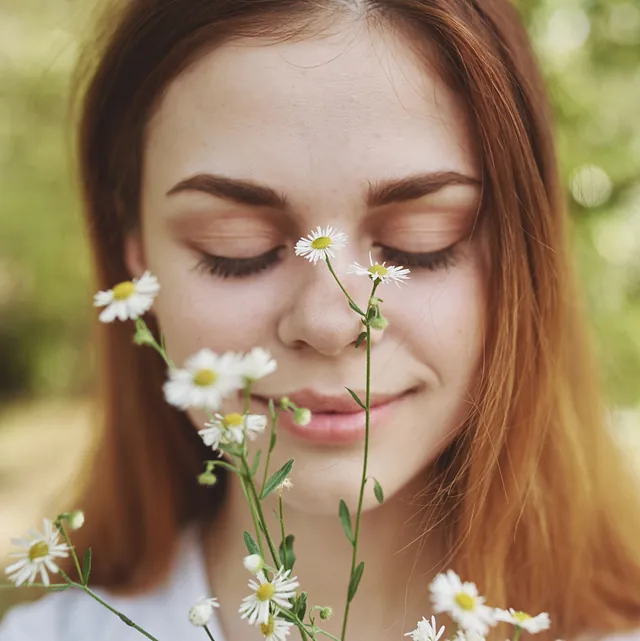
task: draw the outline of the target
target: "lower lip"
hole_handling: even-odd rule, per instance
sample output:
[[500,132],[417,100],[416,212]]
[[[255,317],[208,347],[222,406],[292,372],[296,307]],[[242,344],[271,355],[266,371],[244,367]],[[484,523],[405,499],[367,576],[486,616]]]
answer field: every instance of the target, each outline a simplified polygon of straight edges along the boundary
[[[293,413],[286,411],[280,412],[278,426],[304,440],[318,444],[327,445],[344,445],[356,443],[363,441],[366,435],[366,415],[364,410],[356,412],[348,413],[328,413],[312,412],[311,422],[304,426],[298,426],[293,419]],[[379,429],[389,422],[392,416],[412,393],[408,392],[385,404],[372,407],[370,413],[370,433]],[[266,406],[266,402],[261,399],[253,399],[258,402]]]

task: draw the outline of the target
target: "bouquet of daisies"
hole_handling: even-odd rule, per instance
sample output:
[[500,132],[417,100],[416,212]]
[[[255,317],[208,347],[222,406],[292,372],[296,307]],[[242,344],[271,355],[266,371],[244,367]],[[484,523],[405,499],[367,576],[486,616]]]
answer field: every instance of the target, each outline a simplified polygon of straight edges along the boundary
[[[203,486],[216,484],[216,469],[223,468],[234,474],[242,487],[252,519],[254,532],[243,532],[247,554],[243,560],[244,571],[251,573],[247,595],[238,606],[238,615],[252,626],[258,626],[266,641],[284,641],[295,627],[303,640],[325,637],[340,641],[346,640],[350,604],[356,596],[365,565],[357,557],[364,492],[368,480],[372,480],[375,497],[382,504],[385,494],[377,480],[367,478],[371,377],[371,335],[389,326],[381,310],[383,300],[377,295],[379,287],[391,283],[399,286],[409,279],[409,269],[370,260],[370,265],[350,264],[348,272],[371,280],[371,291],[366,308],[360,308],[344,287],[330,260],[348,242],[345,234],[331,227],[317,228],[296,244],[295,254],[315,264],[325,265],[363,326],[354,347],[366,350],[366,378],[365,399],[347,387],[346,391],[365,412],[366,428],[358,503],[354,517],[342,499],[337,510],[346,537],[353,549],[340,638],[332,635],[321,626],[332,614],[331,607],[314,605],[294,574],[293,535],[287,534],[282,504],[282,491],[292,487],[290,477],[295,462],[292,458],[276,471],[269,470],[281,412],[291,412],[297,426],[305,426],[311,421],[311,412],[286,398],[269,399],[269,415],[252,414],[250,406],[252,384],[276,371],[277,364],[268,351],[258,346],[245,355],[232,352],[217,354],[205,347],[177,367],[167,356],[164,337],[156,338],[141,317],[151,308],[161,286],[150,272],[95,295],[94,306],[103,308],[98,319],[106,323],[132,320],[135,324],[134,343],[153,348],[169,367],[163,390],[166,401],[180,410],[195,408],[205,411],[209,419],[198,432],[205,445],[212,450],[212,458],[206,461],[197,481]],[[16,560],[4,570],[12,586],[36,586],[58,591],[70,589],[82,590],[148,639],[160,641],[103,600],[90,588],[91,552],[89,548],[81,562],[71,541],[71,532],[84,524],[82,511],[59,514],[55,521],[45,519],[43,532],[31,530],[26,538],[11,540],[19,550],[11,553]],[[451,570],[437,576],[430,586],[433,613],[447,615],[454,625],[447,638],[453,641],[481,641],[499,621],[514,625],[514,641],[524,632],[534,634],[550,627],[547,613],[532,616],[523,612],[488,607],[473,582],[464,582]],[[218,602],[215,597],[203,597],[185,613],[193,625],[201,627],[209,639],[214,639],[208,625]],[[445,633],[445,627],[423,617],[413,630],[404,634],[414,641],[439,641]],[[263,501],[274,493],[279,493],[279,533],[271,533],[264,515]],[[243,413],[220,414],[224,398],[240,394],[244,399]],[[267,447],[250,457],[247,443],[268,432]],[[78,577],[71,577],[58,566],[58,560],[72,556]],[[52,583],[49,575],[59,575],[63,581]],[[257,475],[262,457],[264,461],[261,478]]]

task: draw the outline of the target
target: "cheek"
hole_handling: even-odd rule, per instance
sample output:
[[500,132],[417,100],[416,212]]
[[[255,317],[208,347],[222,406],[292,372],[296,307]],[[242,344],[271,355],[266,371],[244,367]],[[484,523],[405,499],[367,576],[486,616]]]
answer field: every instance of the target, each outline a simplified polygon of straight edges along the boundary
[[429,277],[414,280],[414,293],[404,306],[406,333],[411,342],[416,359],[429,365],[437,374],[440,385],[455,384],[467,385],[475,373],[482,352],[486,313],[486,300],[484,272],[474,259],[435,278]]
[[252,279],[248,282],[239,280],[221,280],[203,271],[193,270],[198,260],[177,255],[173,261],[166,257],[155,265],[153,259],[149,260],[150,268],[159,278],[162,288],[154,307],[159,323],[161,332],[165,335],[168,353],[178,367],[189,356],[205,346],[217,352],[234,351],[246,351],[257,345],[269,347],[272,341],[278,311],[274,301],[278,300],[276,291],[272,291],[272,279]]

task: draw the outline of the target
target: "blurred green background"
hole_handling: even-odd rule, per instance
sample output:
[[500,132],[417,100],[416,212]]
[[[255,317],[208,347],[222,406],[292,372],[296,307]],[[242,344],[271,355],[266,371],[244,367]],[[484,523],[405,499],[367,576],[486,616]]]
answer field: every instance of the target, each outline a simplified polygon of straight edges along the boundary
[[[0,0],[0,552],[4,553],[8,536],[36,523],[70,478],[89,441],[90,408],[85,399],[91,387],[93,352],[90,345],[90,326],[94,314],[89,277],[89,260],[75,190],[70,139],[73,126],[68,107],[71,73],[81,37],[95,16],[96,0]],[[518,1],[543,66],[556,115],[562,174],[575,227],[575,250],[599,347],[599,355],[614,422],[625,438],[640,439],[640,4],[639,0],[522,0]],[[6,593],[0,593],[0,614],[7,599]],[[50,456],[52,452],[64,452],[64,459]]]

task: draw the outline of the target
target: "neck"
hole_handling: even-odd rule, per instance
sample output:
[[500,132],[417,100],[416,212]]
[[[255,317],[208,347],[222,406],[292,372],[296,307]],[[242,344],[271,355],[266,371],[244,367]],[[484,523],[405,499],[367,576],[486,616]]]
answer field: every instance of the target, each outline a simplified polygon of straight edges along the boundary
[[[417,491],[425,485],[423,478],[418,480],[379,507],[362,515],[358,546],[357,563],[363,560],[365,567],[357,594],[350,607],[348,637],[369,639],[374,641],[398,638],[400,634],[412,630],[421,617],[430,615],[428,584],[441,567],[445,549],[442,526],[426,532],[425,524],[432,521],[427,498],[416,499]],[[296,561],[293,573],[300,580],[300,590],[308,592],[309,605],[332,606],[333,614],[329,621],[321,621],[316,611],[316,624],[335,636],[340,636],[353,550],[346,537],[339,522],[337,504],[335,515],[320,515],[301,511],[285,505],[284,511],[286,534],[294,533]],[[242,558],[248,554],[243,541],[243,530],[255,533],[246,500],[236,479],[232,479],[225,503],[215,522],[208,527],[205,534],[205,552],[212,593],[220,598],[222,606],[220,613],[228,641],[251,638],[247,622],[239,620],[237,610],[243,597],[249,594],[247,582],[250,577],[242,565]],[[276,491],[265,503],[264,511],[276,548],[281,540],[279,523],[273,514],[278,502]],[[273,566],[268,550],[265,545],[266,561]]]

